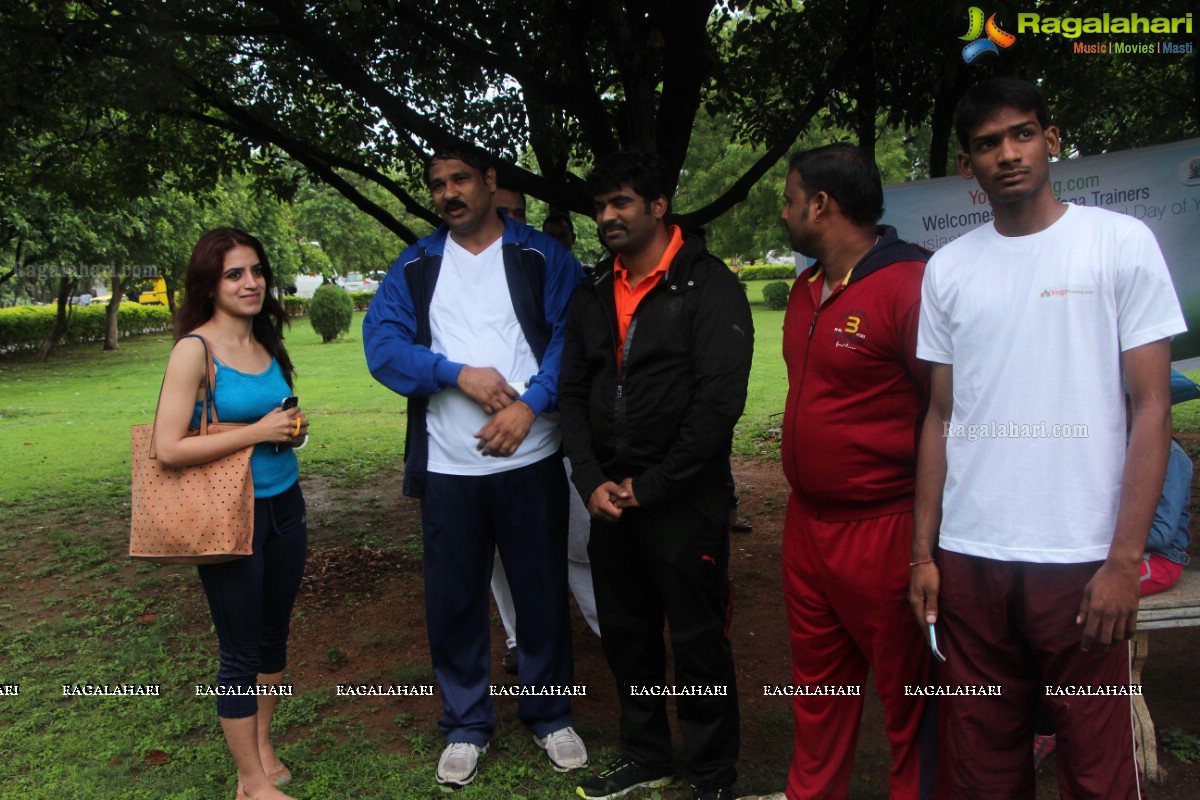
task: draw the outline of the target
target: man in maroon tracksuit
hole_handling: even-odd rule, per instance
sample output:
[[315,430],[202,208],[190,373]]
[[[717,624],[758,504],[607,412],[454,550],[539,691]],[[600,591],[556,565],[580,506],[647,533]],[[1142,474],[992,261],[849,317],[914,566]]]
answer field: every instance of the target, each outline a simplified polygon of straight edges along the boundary
[[786,793],[788,798],[847,798],[862,703],[851,687],[861,687],[871,666],[883,706],[892,755],[889,783],[892,799],[925,797],[932,787],[931,758],[923,775],[917,744],[925,698],[908,694],[904,687],[927,684],[929,653],[907,603],[914,496],[917,434],[928,398],[928,367],[915,358],[921,282],[929,252],[898,239],[893,228],[876,224],[883,211],[881,178],[872,157],[853,145],[836,144],[793,155],[787,180],[783,216],[795,250],[818,259],[793,285],[785,318],[783,349],[790,381],[783,427],[783,466],[792,490],[787,509],[783,548],[784,580],[796,687],[813,687],[794,696],[795,747]]

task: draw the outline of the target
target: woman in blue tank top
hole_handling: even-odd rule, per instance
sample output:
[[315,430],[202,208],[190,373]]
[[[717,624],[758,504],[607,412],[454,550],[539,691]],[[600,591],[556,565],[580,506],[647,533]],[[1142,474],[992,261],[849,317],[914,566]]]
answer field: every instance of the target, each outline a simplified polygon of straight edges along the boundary
[[[198,568],[218,636],[220,661],[215,690],[218,717],[238,772],[237,800],[292,800],[277,788],[291,780],[291,773],[280,761],[269,738],[269,727],[280,690],[291,614],[306,562],[307,528],[294,448],[307,436],[307,417],[297,408],[282,409],[282,400],[292,394],[293,367],[281,339],[286,312],[272,293],[272,274],[260,240],[238,229],[220,228],[204,234],[195,247],[188,265],[184,300],[176,315],[176,344],[169,359],[156,421],[157,459],[169,467],[201,464],[253,445],[251,466],[255,495],[254,543],[252,556]],[[216,367],[214,401],[220,421],[248,423],[242,428],[204,436],[186,436],[189,426],[198,425],[207,372],[206,347]]]

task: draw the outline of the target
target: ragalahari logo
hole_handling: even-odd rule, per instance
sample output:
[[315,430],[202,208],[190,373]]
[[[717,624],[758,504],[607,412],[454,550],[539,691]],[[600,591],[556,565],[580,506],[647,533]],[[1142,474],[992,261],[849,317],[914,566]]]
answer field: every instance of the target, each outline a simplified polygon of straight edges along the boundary
[[984,21],[984,13],[979,7],[971,6],[968,12],[969,29],[967,33],[959,38],[970,43],[963,48],[962,55],[965,62],[969,63],[985,53],[999,54],[999,48],[1009,48],[1016,40],[1015,36],[1001,29],[996,22],[994,13]]

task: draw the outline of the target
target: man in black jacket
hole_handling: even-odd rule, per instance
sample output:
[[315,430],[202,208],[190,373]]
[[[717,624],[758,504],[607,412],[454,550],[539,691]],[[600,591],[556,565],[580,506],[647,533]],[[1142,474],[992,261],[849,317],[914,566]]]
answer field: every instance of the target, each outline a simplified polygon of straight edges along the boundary
[[[593,517],[589,549],[604,651],[619,688],[621,759],[578,788],[585,798],[613,798],[639,787],[665,786],[673,774],[665,696],[675,695],[687,759],[686,772],[698,800],[731,799],[739,741],[739,721],[733,661],[726,629],[728,614],[728,470],[733,427],[743,410],[753,347],[752,321],[745,295],[727,266],[706,251],[701,240],[664,223],[670,205],[658,158],[630,151],[602,158],[588,179],[601,236],[616,258],[601,262],[576,292],[568,320],[559,391],[564,448],[573,465],[573,481]],[[675,686],[665,686],[664,613],[669,626],[676,668]]]

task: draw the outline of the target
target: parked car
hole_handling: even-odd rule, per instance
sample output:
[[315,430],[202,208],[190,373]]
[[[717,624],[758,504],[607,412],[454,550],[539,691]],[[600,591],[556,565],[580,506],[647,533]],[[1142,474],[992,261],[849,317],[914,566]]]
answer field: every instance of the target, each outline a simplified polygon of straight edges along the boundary
[[295,296],[305,298],[312,298],[317,288],[325,282],[324,278],[320,276],[308,275],[297,275],[294,280],[295,290]]
[[365,292],[372,293],[378,290],[378,282],[358,272],[351,272],[346,274],[340,285],[349,292]]
[[144,305],[160,305],[165,306],[169,305],[165,280],[160,277],[155,280],[152,290],[141,292],[138,297],[137,302]]

